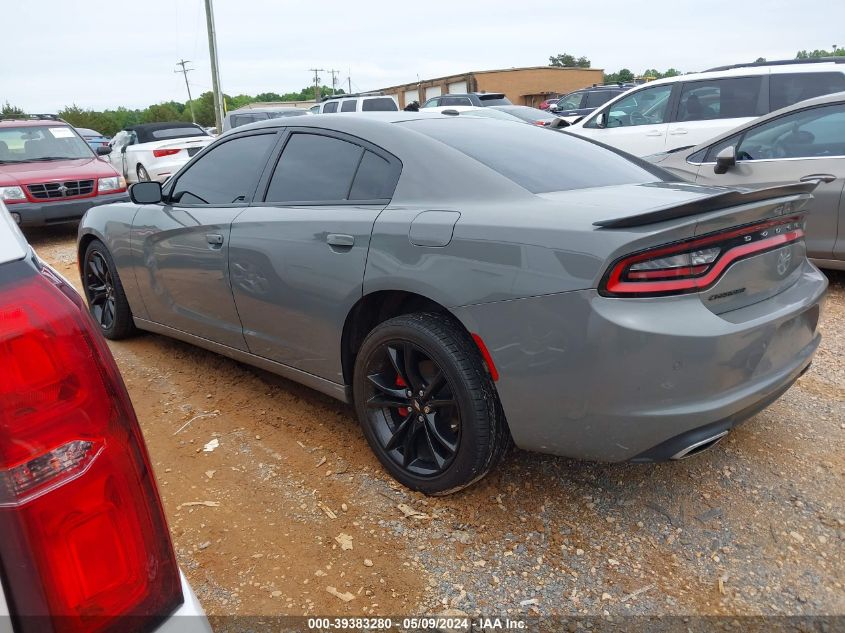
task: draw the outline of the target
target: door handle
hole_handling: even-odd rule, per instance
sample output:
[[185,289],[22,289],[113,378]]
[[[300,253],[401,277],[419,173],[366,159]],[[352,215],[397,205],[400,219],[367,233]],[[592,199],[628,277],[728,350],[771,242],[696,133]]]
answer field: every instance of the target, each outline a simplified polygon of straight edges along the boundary
[[663,132],[659,130],[654,130],[647,132],[645,135],[649,137],[658,137],[663,135]]
[[810,182],[817,181],[825,183],[829,183],[836,180],[836,176],[829,174],[812,174],[800,178],[800,182]]
[[206,234],[206,240],[209,245],[214,246],[221,246],[224,242],[223,235],[219,234]]
[[670,130],[669,134],[674,135],[684,135],[688,133],[688,129],[676,129],[671,131]]
[[328,234],[326,237],[326,242],[331,246],[350,248],[354,245],[355,240],[354,236],[345,234]]

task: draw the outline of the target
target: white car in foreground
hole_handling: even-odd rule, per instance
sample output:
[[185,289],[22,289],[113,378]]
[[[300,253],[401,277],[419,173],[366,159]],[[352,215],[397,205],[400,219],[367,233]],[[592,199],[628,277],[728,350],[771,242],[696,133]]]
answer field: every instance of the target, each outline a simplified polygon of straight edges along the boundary
[[201,126],[183,122],[144,123],[132,126],[118,132],[110,142],[111,151],[107,158],[117,171],[123,175],[128,183],[153,180],[163,182],[182,167],[193,156],[215,139]]
[[[205,616],[177,562],[143,437],[124,383],[99,327],[90,317],[81,297],[62,276],[39,260],[0,201],[0,363],[3,378],[0,384],[0,569],[0,633],[104,633],[212,633]],[[105,279],[102,292],[110,287]]]

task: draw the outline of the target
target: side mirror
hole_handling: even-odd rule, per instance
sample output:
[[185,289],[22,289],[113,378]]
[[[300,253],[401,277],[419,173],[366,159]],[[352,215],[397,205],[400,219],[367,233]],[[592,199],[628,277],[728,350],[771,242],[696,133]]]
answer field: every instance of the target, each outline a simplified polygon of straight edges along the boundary
[[132,202],[136,204],[156,204],[162,202],[162,188],[161,183],[153,181],[134,183],[129,188],[129,195]]
[[99,156],[109,155],[112,152],[111,147],[107,146],[98,146],[96,149],[96,154]]
[[716,163],[714,167],[714,172],[717,174],[724,174],[732,167],[736,165],[736,151],[735,146],[731,145],[721,150],[716,156]]

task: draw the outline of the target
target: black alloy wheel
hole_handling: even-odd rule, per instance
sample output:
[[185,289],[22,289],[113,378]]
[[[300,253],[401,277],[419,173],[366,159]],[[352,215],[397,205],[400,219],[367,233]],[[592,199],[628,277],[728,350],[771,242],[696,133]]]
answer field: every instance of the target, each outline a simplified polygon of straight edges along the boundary
[[90,242],[81,256],[82,262],[82,281],[84,293],[92,316],[99,325],[105,337],[114,340],[125,338],[136,332],[130,307],[114,262],[110,253],[104,244],[96,239]]
[[401,467],[418,476],[429,477],[442,473],[454,460],[461,437],[461,418],[453,392],[443,371],[423,350],[410,341],[393,340],[380,345],[375,354],[371,355],[366,372],[368,384],[366,404],[370,423],[385,452]]

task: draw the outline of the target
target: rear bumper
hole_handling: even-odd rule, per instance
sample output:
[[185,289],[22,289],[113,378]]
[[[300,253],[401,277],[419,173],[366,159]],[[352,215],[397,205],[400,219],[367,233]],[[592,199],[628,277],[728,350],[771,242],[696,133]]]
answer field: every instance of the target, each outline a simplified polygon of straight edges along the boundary
[[153,633],[211,633],[211,629],[205,614],[185,576],[180,572],[181,581],[184,603],[167,619]]
[[128,201],[129,197],[128,192],[98,195],[94,197],[70,200],[64,200],[46,201],[42,203],[19,203],[7,205],[10,214],[18,214],[20,226],[24,227],[49,225],[77,221],[82,217],[89,208],[110,203]]
[[679,438],[694,440],[695,431],[729,429],[774,401],[806,370],[821,340],[817,330],[827,279],[806,260],[796,283],[770,299],[717,316],[707,309],[697,295],[649,299],[609,299],[589,290],[465,307],[454,311],[467,327],[483,337],[500,375],[497,388],[515,443],[524,449],[598,461],[653,460],[671,458]]
[[183,167],[192,157],[185,156],[184,158],[180,157],[174,160],[166,159],[161,159],[157,160],[150,166],[145,166],[151,179],[157,181],[164,183],[169,178]]

